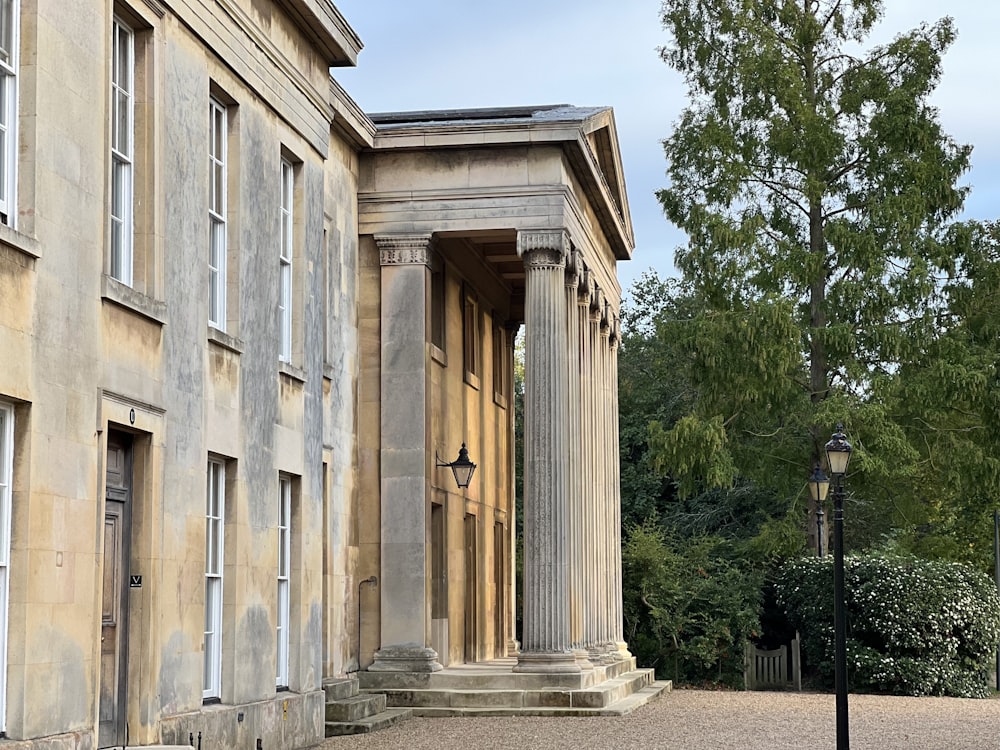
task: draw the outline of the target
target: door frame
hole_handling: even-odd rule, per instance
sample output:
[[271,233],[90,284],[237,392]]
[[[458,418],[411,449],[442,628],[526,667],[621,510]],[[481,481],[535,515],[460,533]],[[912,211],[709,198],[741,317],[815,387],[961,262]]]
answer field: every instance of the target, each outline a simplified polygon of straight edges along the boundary
[[[107,579],[107,534],[109,517],[118,518],[120,544],[113,550],[119,567],[113,606],[117,611],[116,640],[116,660],[115,717],[109,722],[100,722],[103,692],[101,683],[102,671],[100,663],[98,669],[98,747],[111,747],[125,744],[127,737],[129,646],[129,583],[132,535],[131,520],[135,494],[134,479],[135,438],[130,433],[110,428],[104,450],[104,489],[102,542],[101,593],[101,642],[104,642],[104,606],[106,594],[104,584]],[[108,456],[113,446],[120,446],[123,452],[122,486],[108,485]],[[103,644],[98,654],[103,662]]]

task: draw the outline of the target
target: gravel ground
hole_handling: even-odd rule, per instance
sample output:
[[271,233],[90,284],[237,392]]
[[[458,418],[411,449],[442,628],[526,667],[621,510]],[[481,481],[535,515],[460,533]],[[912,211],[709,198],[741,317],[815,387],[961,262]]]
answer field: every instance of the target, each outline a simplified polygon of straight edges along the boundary
[[[823,749],[835,747],[835,702],[833,694],[753,692],[720,692],[676,690],[624,717],[594,718],[413,718],[387,730],[366,736],[329,738],[316,750],[339,750],[349,748],[394,748],[448,750],[532,750],[536,748],[652,748],[666,750],[714,750],[718,749],[777,750]],[[854,750],[1000,750],[1000,699],[908,698],[851,694],[849,701],[851,745]]]

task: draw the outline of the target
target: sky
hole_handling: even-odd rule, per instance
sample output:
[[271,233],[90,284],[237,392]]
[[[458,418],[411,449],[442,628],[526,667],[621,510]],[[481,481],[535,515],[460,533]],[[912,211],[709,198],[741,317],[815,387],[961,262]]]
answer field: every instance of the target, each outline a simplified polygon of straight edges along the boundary
[[[366,112],[557,104],[614,107],[636,243],[632,261],[619,263],[619,277],[625,290],[648,268],[664,276],[678,275],[673,266],[674,251],[686,237],[664,217],[654,193],[667,185],[662,142],[687,102],[682,78],[658,58],[657,48],[670,42],[659,21],[660,0],[509,0],[481,3],[471,0],[333,0],[364,43],[356,69],[334,69],[334,76]],[[870,38],[870,44],[886,42],[899,33],[948,14],[954,19],[959,36],[944,58],[942,81],[931,100],[939,110],[944,129],[956,142],[973,144],[972,168],[962,182],[973,187],[964,211],[967,218],[991,219],[1000,217],[1000,4],[990,0],[886,0],[884,17]]]

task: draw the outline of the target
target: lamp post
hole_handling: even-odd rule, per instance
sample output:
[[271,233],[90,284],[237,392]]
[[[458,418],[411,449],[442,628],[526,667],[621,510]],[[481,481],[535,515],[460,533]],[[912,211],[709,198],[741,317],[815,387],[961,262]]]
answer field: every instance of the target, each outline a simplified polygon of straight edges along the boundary
[[823,545],[824,541],[824,533],[823,524],[824,516],[823,505],[827,496],[830,483],[828,478],[817,463],[808,483],[811,498],[816,508],[817,530],[817,553],[819,557],[824,557]]
[[837,430],[825,447],[829,468],[834,480],[834,504],[833,519],[834,541],[834,594],[836,725],[837,750],[849,750],[848,702],[846,664],[846,611],[844,585],[843,525],[844,481],[852,449],[845,436],[842,425],[838,425]]

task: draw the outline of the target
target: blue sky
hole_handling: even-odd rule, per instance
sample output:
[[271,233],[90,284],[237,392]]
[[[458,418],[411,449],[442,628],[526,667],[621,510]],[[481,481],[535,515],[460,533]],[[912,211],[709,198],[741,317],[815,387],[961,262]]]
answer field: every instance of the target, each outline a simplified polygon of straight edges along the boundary
[[[653,192],[665,185],[665,162],[660,143],[685,104],[685,91],[679,76],[660,60],[655,49],[669,40],[659,23],[659,0],[510,0],[482,4],[467,0],[428,0],[422,3],[385,0],[333,0],[364,42],[357,69],[334,71],[337,78],[363,109],[369,112],[567,103],[579,106],[614,106],[636,239],[633,261],[619,264],[619,275],[625,290],[647,267],[672,276],[674,251],[685,239],[663,216]],[[983,219],[1000,217],[1000,42],[1000,4],[987,0],[885,0],[886,15],[871,40],[885,42],[896,33],[947,14],[953,17],[960,35],[944,59],[944,77],[934,97],[946,131],[958,142],[974,144],[973,167],[964,182],[974,188],[966,204],[966,216]]]

